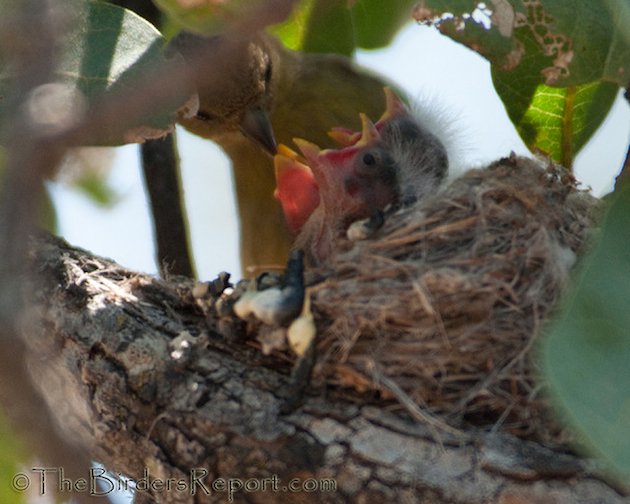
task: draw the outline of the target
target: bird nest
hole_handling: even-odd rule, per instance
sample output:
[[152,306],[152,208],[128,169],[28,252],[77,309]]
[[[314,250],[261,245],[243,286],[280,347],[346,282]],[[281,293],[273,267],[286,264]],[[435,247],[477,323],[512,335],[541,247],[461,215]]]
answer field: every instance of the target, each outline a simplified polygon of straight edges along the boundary
[[545,390],[538,378],[535,357],[536,339],[567,284],[568,275],[582,251],[597,220],[599,204],[589,193],[578,189],[575,179],[563,168],[513,156],[483,169],[471,170],[431,198],[387,216],[384,227],[372,239],[348,243],[326,264],[325,280],[308,289],[319,329],[314,379],[364,391],[378,391],[383,398],[392,399],[410,410],[453,426],[471,422],[477,425],[501,425],[518,436],[540,438],[558,437],[546,416]]

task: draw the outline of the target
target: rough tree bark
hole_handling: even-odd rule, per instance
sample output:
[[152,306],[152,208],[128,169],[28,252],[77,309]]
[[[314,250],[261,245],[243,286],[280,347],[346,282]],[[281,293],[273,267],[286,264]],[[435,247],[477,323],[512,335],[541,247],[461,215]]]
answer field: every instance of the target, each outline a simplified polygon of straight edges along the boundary
[[233,318],[204,317],[194,301],[189,280],[168,282],[130,271],[52,237],[40,237],[32,243],[33,295],[22,321],[30,357],[29,368],[58,424],[69,440],[85,445],[93,456],[111,470],[142,482],[147,470],[154,487],[138,495],[138,501],[195,503],[224,502],[233,495],[235,502],[378,502],[459,503],[613,503],[630,502],[619,489],[597,475],[590,462],[503,434],[466,432],[459,436],[443,433],[438,440],[425,427],[353,395],[337,391],[308,390],[302,404],[290,414],[281,414],[291,366],[277,358],[265,357],[243,339],[243,323]]

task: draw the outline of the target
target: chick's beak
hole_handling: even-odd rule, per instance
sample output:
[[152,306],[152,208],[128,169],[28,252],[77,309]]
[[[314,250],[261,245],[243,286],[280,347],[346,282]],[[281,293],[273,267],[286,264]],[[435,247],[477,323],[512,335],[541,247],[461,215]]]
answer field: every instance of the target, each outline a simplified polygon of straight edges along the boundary
[[249,138],[259,144],[262,148],[273,156],[277,151],[277,145],[270,119],[267,113],[260,108],[253,108],[247,110],[244,115],[240,125],[241,131]]

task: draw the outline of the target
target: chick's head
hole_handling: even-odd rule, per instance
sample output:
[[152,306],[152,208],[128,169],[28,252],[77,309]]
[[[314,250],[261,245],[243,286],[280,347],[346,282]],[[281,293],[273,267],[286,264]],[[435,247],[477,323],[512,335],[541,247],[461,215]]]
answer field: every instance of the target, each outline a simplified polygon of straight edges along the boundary
[[334,250],[339,237],[352,222],[368,217],[373,218],[392,204],[405,205],[420,200],[433,193],[445,177],[448,169],[448,157],[439,139],[425,128],[420,121],[390,89],[385,88],[386,110],[375,124],[361,113],[362,130],[358,132],[344,127],[333,128],[329,135],[342,146],[338,149],[322,149],[307,140],[293,139],[303,154],[303,159],[298,160],[297,154],[276,156],[277,198],[281,201],[286,219],[293,232],[298,234],[295,245],[305,250],[314,263],[322,263]]
[[299,139],[294,140],[304,157],[306,163],[310,168],[313,180],[319,193],[319,204],[314,208],[307,206],[304,199],[295,198],[303,224],[294,246],[304,250],[308,261],[315,264],[322,263],[334,252],[339,239],[351,222],[369,216],[376,210],[381,210],[398,199],[397,169],[395,163],[375,126],[366,116],[362,115],[363,128],[360,138],[352,145],[338,149],[321,149],[313,143]]

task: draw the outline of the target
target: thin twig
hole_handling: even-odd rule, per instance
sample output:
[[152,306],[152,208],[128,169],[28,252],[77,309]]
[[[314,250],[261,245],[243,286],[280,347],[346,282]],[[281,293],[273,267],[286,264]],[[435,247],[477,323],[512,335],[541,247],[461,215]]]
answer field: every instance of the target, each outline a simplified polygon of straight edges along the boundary
[[443,448],[443,444],[438,431],[449,433],[463,438],[466,436],[464,432],[453,427],[447,424],[427,411],[422,409],[394,380],[386,376],[377,369],[375,363],[371,363],[370,369],[374,382],[378,383],[390,391],[405,408],[412,417],[424,424],[430,429],[435,441]]

